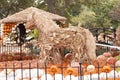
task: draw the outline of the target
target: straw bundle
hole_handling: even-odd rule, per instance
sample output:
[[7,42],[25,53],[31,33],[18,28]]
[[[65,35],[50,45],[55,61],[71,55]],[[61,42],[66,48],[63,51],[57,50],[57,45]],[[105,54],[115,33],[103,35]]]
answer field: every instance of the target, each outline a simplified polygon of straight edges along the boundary
[[39,39],[41,43],[40,42],[41,48],[40,58],[43,62],[52,63],[50,62],[55,63],[61,63],[65,58],[65,53],[63,52],[65,49],[69,49],[71,51],[72,55],[72,57],[70,61],[72,62],[73,61],[79,61],[83,58],[87,58],[85,59],[91,62],[88,63],[90,63],[94,60],[96,59],[95,50],[96,49],[95,45],[95,41],[91,33],[87,30],[80,27],[76,27],[76,28],[71,27],[69,28],[60,29],[50,33],[51,34],[45,35],[43,35],[45,36]]
[[56,21],[63,21],[63,22],[67,19],[58,15],[43,11],[33,7],[31,7],[24,10],[14,14],[14,15],[9,16],[6,18],[1,20],[0,23],[9,23],[13,22],[17,23],[22,22],[26,22],[26,28],[32,28],[30,29],[37,28],[39,31],[39,42],[41,49],[40,58],[41,62],[46,63],[52,62],[53,63],[61,63],[62,59],[64,59],[66,54],[64,54],[64,51],[65,49],[70,50],[71,55],[72,53],[72,57],[71,61],[75,61],[75,60],[79,61],[80,59],[85,57],[86,58],[90,60],[94,60],[96,58],[95,51],[95,41],[93,37],[93,36],[89,30],[79,27],[73,27],[65,28],[63,29],[58,26],[55,22]]
[[119,26],[116,30],[116,37],[115,44],[113,45],[120,46],[120,28]]
[[49,32],[51,32],[55,30],[59,29],[59,27],[54,21],[50,19],[46,16],[42,14],[35,11],[33,11],[33,13],[28,15],[29,17],[27,19],[26,28],[31,28],[31,29],[35,28],[36,25],[37,27],[40,31],[39,31],[41,34],[46,33],[44,34],[49,34]]
[[87,59],[91,60],[91,62],[96,58],[95,51],[95,41],[93,37],[93,36],[89,30],[79,27],[60,28],[50,19],[47,18],[47,17],[35,12],[34,12],[30,20],[30,18],[28,19],[29,21],[27,22],[31,22],[33,23],[32,25],[34,26],[28,26],[28,28],[33,27],[35,27],[36,26],[39,31],[40,36],[39,37],[39,41],[41,49],[40,58],[41,62],[46,63],[44,62],[49,63],[49,62],[56,63],[61,63],[61,62],[64,58],[65,54],[62,51],[65,49],[70,49],[72,54],[72,58],[71,61],[80,61],[80,59],[85,57],[86,58],[87,56]]

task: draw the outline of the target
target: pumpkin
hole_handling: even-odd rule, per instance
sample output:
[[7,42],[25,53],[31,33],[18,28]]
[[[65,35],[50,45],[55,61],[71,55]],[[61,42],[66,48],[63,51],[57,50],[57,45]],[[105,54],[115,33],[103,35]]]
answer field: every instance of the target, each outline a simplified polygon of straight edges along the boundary
[[71,75],[72,73],[73,75],[74,69],[72,67],[68,67],[70,68],[67,68],[67,74]]
[[56,73],[58,69],[57,70],[57,66],[53,65],[50,67],[50,71],[54,74]]
[[104,71],[102,72],[110,72],[111,70],[110,66],[103,66],[102,70]]
[[89,72],[93,72],[95,70],[95,66],[93,65],[89,65],[87,68],[88,73]]

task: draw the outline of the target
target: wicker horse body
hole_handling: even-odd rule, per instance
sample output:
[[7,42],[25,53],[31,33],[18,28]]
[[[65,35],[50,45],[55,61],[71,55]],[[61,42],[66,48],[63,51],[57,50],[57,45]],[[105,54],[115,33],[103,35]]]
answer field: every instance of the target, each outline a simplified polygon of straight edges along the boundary
[[70,49],[72,52],[71,51],[72,57],[71,61],[76,60],[76,61],[80,61],[80,59],[86,57],[90,60],[91,60],[91,61],[96,59],[96,55],[95,50],[96,49],[95,40],[91,32],[88,30],[81,27],[75,27],[63,28],[59,28],[58,25],[56,25],[53,21],[42,15],[41,17],[39,13],[34,12],[32,16],[31,14],[31,17],[27,23],[28,24],[30,25],[27,25],[27,28],[34,28],[36,26],[37,30],[38,29],[40,34],[39,38],[40,48],[41,46],[40,58],[41,62],[46,63],[44,62],[48,63],[51,62],[56,64],[57,63],[61,63],[64,58],[64,54],[59,50],[63,48],[66,49]]

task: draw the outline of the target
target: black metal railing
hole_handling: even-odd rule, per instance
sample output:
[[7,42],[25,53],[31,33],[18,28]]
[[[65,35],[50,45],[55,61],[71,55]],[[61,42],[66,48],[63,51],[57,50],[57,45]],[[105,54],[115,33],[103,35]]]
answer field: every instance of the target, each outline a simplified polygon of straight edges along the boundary
[[[62,76],[59,80],[118,80],[120,79],[119,72],[119,68],[120,66],[115,66],[115,64],[109,65],[109,66],[107,64],[103,66],[100,65],[102,64],[97,64],[93,66],[95,66],[95,70],[92,72],[87,71],[87,67],[90,65],[86,66],[83,65],[85,64],[80,61],[79,65],[75,66],[70,66],[72,65],[66,66],[65,67],[63,63],[60,64],[60,66],[53,67],[53,70],[50,68],[55,65],[49,65],[45,64],[45,66],[41,66],[44,64],[41,64],[38,56],[36,55],[24,53],[21,52],[19,48],[18,51],[14,52],[14,54],[9,52],[13,49],[9,47],[11,46],[2,46],[0,46],[5,48],[0,49],[3,51],[2,49],[6,49],[6,51],[5,52],[0,54],[0,80],[1,80],[2,77],[2,80],[22,80],[26,79],[31,80],[49,80],[51,77],[51,80],[58,80],[58,76],[59,74],[59,77]],[[102,70],[104,66],[108,66],[110,68],[107,69],[103,71]],[[114,76],[110,77],[112,76],[108,76],[112,74]],[[21,47],[19,46],[18,46],[16,47]],[[118,68],[118,73],[117,71]],[[7,47],[9,48],[6,48]],[[8,49],[10,50],[7,50]]]
[[[71,65],[70,67],[64,66],[57,66],[53,65],[49,66],[47,65],[43,67],[41,67],[39,61],[34,62],[34,64],[37,64],[33,66],[33,63],[31,63],[32,61],[29,62],[25,64],[23,60],[23,62],[17,62],[19,63],[12,62],[11,66],[10,63],[6,62],[2,63],[0,61],[0,79],[3,80],[25,80],[23,79],[30,80],[120,80],[119,72],[116,71],[117,67],[114,66],[114,64],[111,68],[110,66],[111,69],[105,68],[107,69],[102,71],[103,67],[100,67],[98,63],[98,67],[95,67],[95,70],[92,72],[87,71],[87,67],[81,67],[83,66],[82,63],[78,64],[80,65],[75,67],[75,66],[71,68]],[[26,67],[24,66],[27,65]]]

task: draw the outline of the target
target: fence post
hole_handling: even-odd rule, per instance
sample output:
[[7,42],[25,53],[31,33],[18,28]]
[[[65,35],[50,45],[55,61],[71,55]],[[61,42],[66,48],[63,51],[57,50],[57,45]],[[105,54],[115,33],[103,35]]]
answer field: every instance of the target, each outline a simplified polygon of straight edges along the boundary
[[8,76],[7,78],[7,63],[5,63],[5,68],[6,76],[6,80],[7,80]]
[[82,80],[83,71],[82,68],[82,60],[81,59],[79,63],[80,67],[80,70],[79,68],[80,74],[80,80]]
[[47,66],[45,61],[44,65],[45,63],[45,77],[46,79],[44,80],[47,80]]
[[98,34],[98,29],[96,29],[96,39],[98,42],[98,38],[99,32]]

